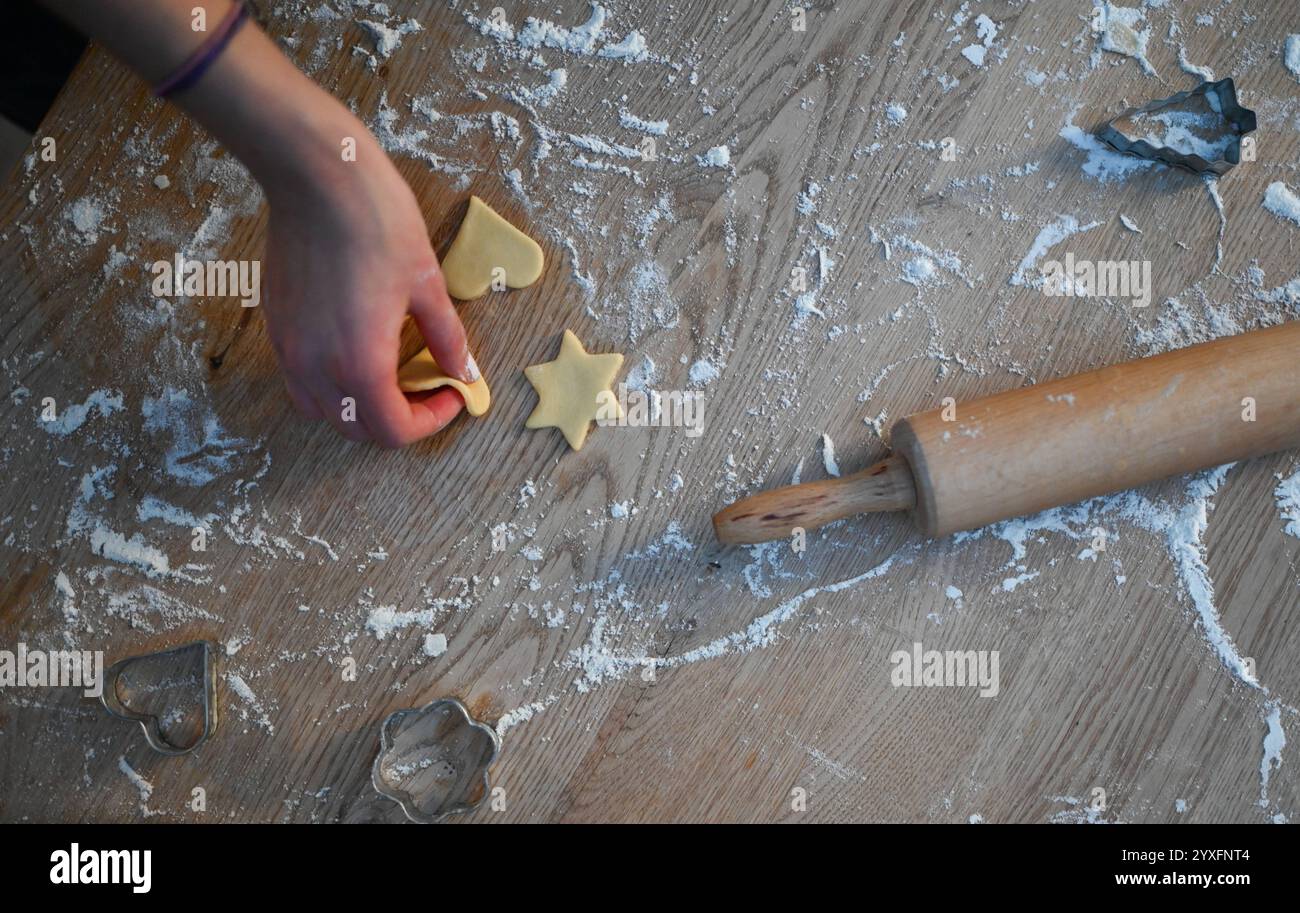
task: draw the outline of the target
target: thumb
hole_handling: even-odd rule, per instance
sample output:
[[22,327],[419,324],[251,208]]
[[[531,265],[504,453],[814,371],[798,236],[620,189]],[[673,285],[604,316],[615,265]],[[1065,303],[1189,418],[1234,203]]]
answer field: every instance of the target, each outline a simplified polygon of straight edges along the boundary
[[480,379],[480,372],[467,346],[467,337],[462,323],[448,295],[441,270],[435,265],[419,277],[411,292],[409,309],[431,353],[441,369],[449,375],[467,383],[472,383]]

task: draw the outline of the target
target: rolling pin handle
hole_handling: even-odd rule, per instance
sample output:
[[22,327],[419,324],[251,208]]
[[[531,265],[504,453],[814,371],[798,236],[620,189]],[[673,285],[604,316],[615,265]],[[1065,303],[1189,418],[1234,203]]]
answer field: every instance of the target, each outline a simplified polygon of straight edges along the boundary
[[915,505],[916,495],[912,474],[904,458],[899,455],[892,456],[853,475],[788,486],[759,493],[728,506],[712,517],[716,538],[723,544],[754,544],[792,536],[797,529],[812,530],[837,520],[863,512],[910,510]]

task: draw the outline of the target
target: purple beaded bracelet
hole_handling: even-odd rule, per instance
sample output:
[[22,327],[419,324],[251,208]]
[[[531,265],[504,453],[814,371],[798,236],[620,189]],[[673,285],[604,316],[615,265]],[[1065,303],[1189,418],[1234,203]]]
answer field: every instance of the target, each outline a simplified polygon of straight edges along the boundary
[[218,27],[174,72],[155,87],[152,93],[158,97],[165,97],[173,93],[187,89],[196,83],[226,47],[237,30],[247,17],[248,11],[244,3],[237,1],[235,5]]

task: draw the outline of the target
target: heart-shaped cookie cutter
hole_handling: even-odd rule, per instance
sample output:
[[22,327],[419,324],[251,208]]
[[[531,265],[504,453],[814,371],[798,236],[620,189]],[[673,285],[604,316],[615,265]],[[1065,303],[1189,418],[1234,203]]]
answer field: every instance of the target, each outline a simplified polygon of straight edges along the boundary
[[[398,803],[408,818],[415,823],[436,823],[453,814],[465,813],[476,809],[490,793],[489,769],[500,751],[500,738],[495,729],[473,718],[463,703],[456,698],[442,698],[418,708],[395,711],[386,718],[380,728],[380,746],[372,767],[372,784],[378,793]],[[416,789],[405,788],[392,775],[397,773],[416,783]]]
[[[172,756],[184,755],[195,750],[215,732],[217,724],[216,680],[217,646],[211,642],[199,640],[167,650],[123,658],[106,669],[101,698],[102,704],[109,713],[122,719],[138,722],[150,747],[162,754]],[[201,648],[203,655],[203,695],[202,700],[204,724],[200,736],[191,744],[184,747],[172,745],[161,732],[158,716],[131,710],[122,703],[118,691],[118,681],[122,672],[127,666],[144,659],[176,655]]]

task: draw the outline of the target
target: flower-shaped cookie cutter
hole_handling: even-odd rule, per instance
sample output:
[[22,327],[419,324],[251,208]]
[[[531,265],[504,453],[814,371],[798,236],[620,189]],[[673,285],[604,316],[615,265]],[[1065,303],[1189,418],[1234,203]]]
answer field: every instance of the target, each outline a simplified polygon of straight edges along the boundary
[[[139,723],[150,747],[162,754],[172,756],[184,755],[195,750],[215,732],[217,725],[216,679],[217,649],[213,643],[206,641],[196,641],[167,650],[123,658],[105,670],[101,701],[106,710],[114,716]],[[132,710],[123,704],[119,690],[119,678],[126,667],[143,660],[175,656],[195,650],[202,651],[202,696],[203,728],[197,739],[187,746],[173,745],[163,734],[158,715]]]
[[[1227,78],[1215,82],[1205,81],[1193,89],[1128,110],[1103,124],[1096,132],[1098,138],[1120,152],[1178,167],[1200,174],[1222,175],[1240,162],[1243,137],[1257,128],[1256,113],[1238,102],[1233,79]],[[1210,110],[1222,117],[1227,128],[1227,142],[1222,156],[1209,160],[1197,154],[1181,152],[1167,145],[1159,145],[1123,132],[1116,124],[1126,121],[1133,123],[1134,118],[1176,108],[1202,97]]]
[[474,719],[461,701],[453,698],[437,699],[420,708],[396,711],[386,718],[380,728],[380,746],[372,767],[372,783],[377,792],[399,804],[408,818],[416,823],[435,823],[450,815],[472,811],[480,805],[490,792],[489,770],[500,749],[500,739],[495,729]]

